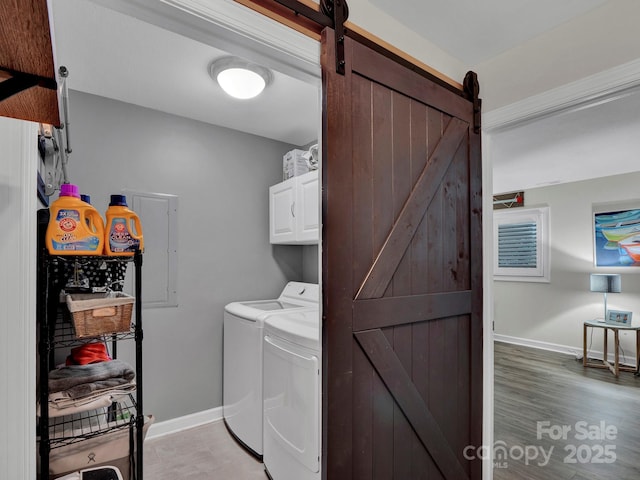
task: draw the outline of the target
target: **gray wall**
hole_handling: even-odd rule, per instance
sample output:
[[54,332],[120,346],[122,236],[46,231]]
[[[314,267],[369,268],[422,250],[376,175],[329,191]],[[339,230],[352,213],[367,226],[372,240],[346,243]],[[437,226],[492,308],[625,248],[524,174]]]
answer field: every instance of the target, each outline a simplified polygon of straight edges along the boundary
[[305,245],[302,252],[303,270],[303,281],[310,283],[319,283],[319,247],[316,245]]
[[[583,321],[603,316],[603,294],[589,292],[589,273],[620,273],[622,277],[622,293],[608,295],[608,308],[633,311],[633,324],[640,324],[640,267],[595,268],[593,257],[592,205],[609,204],[613,207],[617,203],[637,200],[635,205],[640,205],[638,186],[640,182],[640,172],[635,173],[533,189],[524,192],[527,206],[549,205],[550,209],[551,283],[494,282],[495,333],[532,341],[560,345],[570,351],[581,352]],[[635,335],[625,332],[620,339],[628,360],[632,359],[635,351]],[[598,328],[593,337],[592,351],[602,352],[601,332]]]
[[[71,182],[79,185],[82,192],[90,194],[95,207],[104,214],[111,193],[118,193],[123,189],[179,195],[178,308],[145,309],[143,313],[144,339],[143,345],[145,402],[145,411],[154,414],[160,421],[220,406],[222,402],[222,329],[224,304],[235,300],[271,298],[278,295],[287,280],[303,280],[303,249],[298,246],[273,246],[269,244],[268,225],[268,187],[282,180],[282,155],[294,146],[72,90],[70,95],[72,147],[69,172]],[[128,360],[132,359],[133,345],[129,341],[119,356]]]

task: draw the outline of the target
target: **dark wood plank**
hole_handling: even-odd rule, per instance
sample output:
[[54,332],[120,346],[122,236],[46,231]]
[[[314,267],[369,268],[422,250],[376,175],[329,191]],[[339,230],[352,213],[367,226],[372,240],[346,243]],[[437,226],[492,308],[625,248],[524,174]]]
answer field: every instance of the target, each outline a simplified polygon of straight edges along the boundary
[[[373,193],[372,212],[373,242],[374,252],[379,252],[391,230],[394,222],[393,200],[393,161],[392,140],[393,136],[392,113],[392,92],[384,86],[374,83],[372,87],[372,105],[373,111],[372,134],[373,156],[373,174],[372,183]],[[387,296],[392,294],[389,281],[381,290],[379,296]]]
[[[392,166],[393,170],[392,183],[393,219],[396,221],[412,190],[413,183],[411,176],[411,125],[410,102],[409,98],[396,92],[392,92],[392,121],[393,125],[392,140]],[[401,259],[391,281],[393,296],[411,295],[411,266],[412,262],[411,249],[407,249]]]
[[[441,188],[435,195],[428,208],[425,217],[426,230],[425,237],[425,245],[427,252],[427,282],[428,292],[441,292],[444,290],[443,285],[443,257],[442,252],[443,230],[442,207]],[[445,126],[449,120],[444,114],[432,108],[428,108],[427,115],[427,144],[429,155],[433,155],[444,133]]]
[[[466,196],[459,197],[460,187],[468,186],[468,177],[466,169],[467,159],[468,143],[465,138],[461,143],[453,158],[452,164],[444,178],[442,186],[443,190],[443,233],[444,237],[443,248],[444,288],[448,290],[457,290],[459,286],[459,275],[464,276],[465,272],[458,272],[460,265],[459,261],[463,251],[463,235],[469,228],[468,222],[465,222],[467,216],[466,212],[469,208]],[[467,264],[462,263],[463,268],[468,269]]]
[[[471,272],[470,261],[470,246],[469,242],[471,225],[470,222],[470,200],[469,196],[470,174],[469,164],[467,152],[463,149],[459,149],[455,162],[457,179],[455,197],[456,195],[456,241],[457,249],[454,270],[457,289],[463,290],[471,288],[470,283]],[[468,142],[463,142],[467,148],[468,148]]]
[[425,79],[418,74],[410,71],[392,60],[380,56],[375,52],[365,46],[356,44],[354,56],[352,70],[357,73],[385,85],[393,85],[394,89],[405,95],[420,101],[425,104],[442,111],[445,111],[469,123],[473,123],[473,106],[469,101],[451,92],[446,91],[436,84],[425,82]]
[[[412,335],[413,351],[411,376],[413,384],[421,397],[423,402],[428,402],[430,385],[428,378],[430,368],[428,352],[424,345],[429,345],[428,326],[427,322],[423,322],[412,325]],[[439,473],[431,458],[426,452],[419,439],[415,437],[412,443],[412,474],[411,479],[422,480],[438,478]]]
[[[411,111],[411,169],[412,189],[418,180],[421,173],[426,165],[429,155],[427,151],[427,108],[422,103],[412,100],[410,105]],[[427,293],[428,289],[427,274],[427,251],[425,247],[426,243],[427,225],[424,216],[414,234],[410,249],[412,261],[411,264],[411,274],[412,294],[422,294]]]
[[[322,452],[322,467],[328,478],[352,478],[353,379],[351,317],[352,292],[342,286],[352,284],[353,235],[352,227],[353,209],[352,191],[353,173],[350,160],[352,152],[351,141],[351,109],[343,107],[351,102],[351,83],[349,70],[344,76],[335,74],[335,57],[333,53],[333,30],[324,29],[322,39],[323,90],[325,95],[325,106],[323,110],[323,149],[322,190],[323,228],[322,233],[323,253],[322,258],[323,294],[322,345],[323,349],[322,424],[323,429]],[[352,50],[347,44],[344,57],[351,58]]]
[[362,299],[380,297],[386,289],[396,268],[413,237],[418,226],[450,165],[453,154],[457,149],[468,127],[463,121],[453,118],[447,127],[441,140],[435,150],[410,196],[393,228],[389,234],[356,298]]
[[[55,84],[55,71],[47,5],[47,0],[16,0],[9,2],[0,2],[0,16],[2,23],[0,30],[0,67],[41,77],[49,80]],[[60,125],[57,91],[39,86],[35,86],[12,96],[0,102],[0,116],[3,116],[56,125]]]
[[384,335],[380,330],[371,330],[355,334],[356,338],[395,400],[411,423],[417,435],[428,450],[445,478],[452,479],[463,479],[467,476],[456,455],[451,449],[438,424],[425,405],[407,373]]
[[[482,172],[481,139],[480,134],[475,134],[470,126],[469,135],[470,140],[469,169],[469,250],[470,286],[472,290],[472,312],[471,316],[469,349],[471,370],[469,380],[470,384],[471,406],[470,410],[471,422],[471,444],[480,445],[482,441],[483,395],[483,270],[482,247],[483,236],[482,221]],[[472,464],[471,479],[478,480],[482,479],[482,467],[479,460]]]
[[[465,446],[474,444],[475,439],[472,439],[472,428],[475,420],[471,414],[473,409],[472,402],[470,377],[471,373],[471,349],[470,340],[471,332],[469,315],[461,316],[456,319],[456,336],[457,340],[456,375],[457,384],[456,389],[456,420],[457,424],[455,444],[457,453],[460,461],[465,462],[463,454]],[[473,470],[474,466],[468,463],[463,463],[464,466]]]
[[[410,478],[411,474],[412,456],[412,450],[406,446],[411,445],[415,436],[411,426],[399,405],[394,402],[394,445],[403,446],[406,448],[398,448],[394,453],[394,474],[393,478]],[[402,325],[393,328],[393,348],[403,368],[409,375],[412,370],[413,351],[412,336],[412,325]]]
[[353,303],[353,330],[358,331],[395,325],[406,324],[441,318],[456,316],[471,313],[472,291],[463,291],[461,292],[451,292],[395,297],[386,297],[379,299],[358,300]]
[[[373,464],[373,480],[387,480],[393,478],[394,454],[394,449],[390,447],[390,442],[393,438],[393,420],[394,402],[391,394],[378,374],[374,371],[373,384],[373,408],[374,414],[372,430]],[[385,334],[380,333],[382,337]]]
[[0,102],[0,116],[8,117],[37,122],[47,123],[56,126],[60,126],[57,91],[37,86],[28,89],[16,94]]
[[428,357],[429,367],[427,374],[427,380],[429,384],[429,396],[427,400],[426,405],[437,423],[442,424],[447,422],[445,406],[451,399],[447,390],[448,383],[451,379],[450,372],[443,361],[446,349],[450,347],[445,344],[445,323],[451,319],[439,319],[427,323],[428,327],[428,343],[426,347]]
[[354,298],[374,259],[373,232],[373,172],[372,91],[372,83],[367,79],[357,76],[353,76],[352,96],[353,144],[359,146],[352,151],[352,165],[354,177],[360,179],[353,186],[353,201],[354,207],[353,230],[359,233],[358,248],[353,250],[353,283],[352,290]]
[[32,74],[47,78],[54,79],[55,75],[49,24],[47,0],[14,0],[0,3],[0,17],[2,21],[2,28],[0,28],[0,66],[16,71]]
[[354,392],[353,417],[354,428],[353,445],[353,470],[354,478],[368,479],[373,478],[373,445],[371,441],[373,437],[374,409],[373,401],[374,397],[373,378],[375,374],[371,365],[355,340],[353,344]]

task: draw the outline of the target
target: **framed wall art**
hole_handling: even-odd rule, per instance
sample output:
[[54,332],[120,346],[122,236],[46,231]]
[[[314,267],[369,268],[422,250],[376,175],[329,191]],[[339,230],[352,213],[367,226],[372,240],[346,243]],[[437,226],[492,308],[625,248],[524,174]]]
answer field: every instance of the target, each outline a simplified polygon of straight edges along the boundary
[[593,220],[594,246],[594,262],[596,267],[614,267],[633,266],[640,267],[640,203],[637,207],[623,210],[594,211]]

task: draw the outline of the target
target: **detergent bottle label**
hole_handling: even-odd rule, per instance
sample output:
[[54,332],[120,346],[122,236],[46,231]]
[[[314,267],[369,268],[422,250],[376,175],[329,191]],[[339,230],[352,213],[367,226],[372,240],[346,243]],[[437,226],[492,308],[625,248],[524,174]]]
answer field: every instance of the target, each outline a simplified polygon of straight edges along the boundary
[[109,247],[112,252],[134,252],[139,245],[139,240],[132,237],[128,227],[128,220],[125,218],[113,218],[109,232]]
[[97,252],[100,241],[98,236],[86,235],[86,230],[82,225],[80,212],[76,209],[60,209],[57,214],[55,220],[58,231],[52,239],[52,246],[55,251],[82,251]]

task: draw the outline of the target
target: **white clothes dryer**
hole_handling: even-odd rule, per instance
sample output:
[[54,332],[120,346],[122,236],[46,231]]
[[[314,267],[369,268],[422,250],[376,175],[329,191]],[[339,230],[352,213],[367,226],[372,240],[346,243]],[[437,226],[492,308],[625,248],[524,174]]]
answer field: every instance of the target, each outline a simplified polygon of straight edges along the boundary
[[268,475],[274,480],[317,480],[321,479],[320,458],[321,432],[321,358],[319,310],[313,311],[308,310],[272,316],[265,320],[264,333],[264,415],[264,450],[263,461]]
[[223,415],[226,426],[236,439],[258,458],[263,456],[263,424],[262,415],[263,379],[262,375],[263,365],[263,327],[265,319],[279,313],[309,310],[318,311],[319,289],[317,284],[289,282],[277,299],[234,302],[226,305],[224,314],[223,347]]

